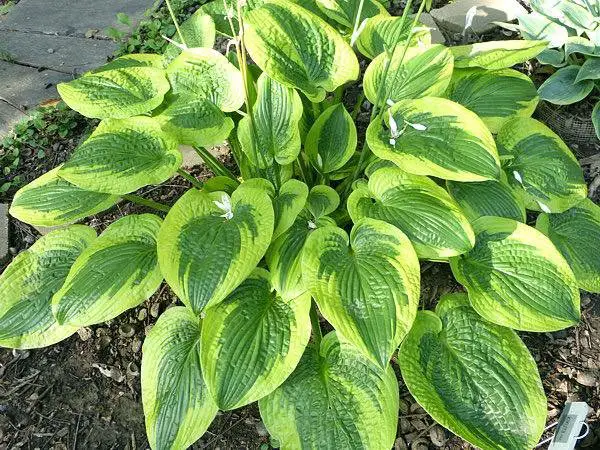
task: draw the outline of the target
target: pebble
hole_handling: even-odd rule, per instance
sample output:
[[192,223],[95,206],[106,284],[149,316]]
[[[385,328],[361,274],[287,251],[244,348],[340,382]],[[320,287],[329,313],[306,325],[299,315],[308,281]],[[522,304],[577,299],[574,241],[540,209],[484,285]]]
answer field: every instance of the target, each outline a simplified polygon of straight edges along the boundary
[[12,255],[16,255],[18,251],[17,250],[15,247],[9,247],[9,251]]
[[424,438],[419,438],[415,440],[415,441],[411,443],[411,450],[428,450],[429,446],[427,440]]
[[122,337],[126,337],[127,338],[132,337],[135,333],[135,328],[128,324],[124,324],[119,327],[119,333]]
[[135,338],[132,343],[131,345],[131,349],[133,353],[137,353],[141,350],[142,346],[142,342],[140,339],[136,338]]
[[139,369],[135,363],[134,362],[130,362],[127,366],[126,372],[128,377],[131,378],[136,377],[140,375]]
[[256,428],[257,434],[262,437],[265,437],[269,435],[268,431],[266,428],[266,427],[262,421],[258,421],[255,426]]
[[77,334],[78,334],[80,339],[85,342],[91,338],[93,334],[91,329],[88,327],[84,327],[77,330]]
[[408,450],[406,443],[402,437],[400,437],[396,439],[394,443],[394,450]]
[[437,425],[436,425],[430,429],[429,434],[431,440],[433,444],[437,447],[443,447],[447,440],[445,431],[441,426]]
[[153,303],[150,309],[150,315],[155,318],[156,318],[159,316],[160,312],[160,304],[158,303]]
[[48,48],[47,51],[50,55],[51,54],[55,53],[55,50],[52,48]]
[[138,313],[138,314],[137,318],[140,322],[145,320],[147,317],[147,310],[146,308],[142,308]]

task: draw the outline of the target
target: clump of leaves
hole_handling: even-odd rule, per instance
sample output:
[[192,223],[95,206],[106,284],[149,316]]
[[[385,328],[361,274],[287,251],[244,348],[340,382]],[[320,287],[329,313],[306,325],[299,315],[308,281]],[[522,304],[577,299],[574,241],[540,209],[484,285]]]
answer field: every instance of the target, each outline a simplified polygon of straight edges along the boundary
[[[531,80],[509,67],[535,57],[546,48],[546,41],[500,41],[448,48],[431,44],[429,32],[417,22],[426,2],[413,17],[410,0],[401,17],[391,17],[376,1],[318,2],[308,8],[285,0],[224,3],[220,0],[206,4],[178,29],[178,43],[169,44],[164,55],[128,55],[58,88],[65,102],[75,110],[103,121],[68,161],[18,191],[9,212],[26,223],[64,226],[106,209],[145,185],[161,183],[182,170],[179,144],[193,145],[217,175],[203,183],[186,174],[195,184],[170,207],[141,199],[156,213],[124,216],[99,235],[85,225],[71,225],[49,234],[17,257],[0,278],[0,345],[18,348],[46,346],[70,336],[79,328],[109,320],[149,299],[164,279],[183,303],[163,313],[144,342],[141,379],[148,440],[152,449],[186,448],[202,436],[219,410],[230,410],[257,401],[266,427],[282,448],[392,448],[397,430],[399,390],[390,360],[396,352],[403,380],[414,397],[435,420],[479,448],[529,449],[536,445],[544,429],[547,405],[535,362],[515,331],[547,332],[574,326],[580,319],[579,288],[600,292],[600,208],[586,199],[586,186],[575,157],[557,135],[530,117],[539,99]],[[419,310],[420,261],[446,262],[466,291],[443,296],[433,311]],[[364,137],[341,101],[345,87],[360,80],[356,49],[371,61],[361,81],[372,107],[370,123]],[[206,149],[227,139],[241,176],[233,176]],[[225,56],[212,49],[216,33],[231,34],[234,51]],[[526,211],[538,215],[537,228],[526,224]],[[320,316],[335,329],[323,336]]]

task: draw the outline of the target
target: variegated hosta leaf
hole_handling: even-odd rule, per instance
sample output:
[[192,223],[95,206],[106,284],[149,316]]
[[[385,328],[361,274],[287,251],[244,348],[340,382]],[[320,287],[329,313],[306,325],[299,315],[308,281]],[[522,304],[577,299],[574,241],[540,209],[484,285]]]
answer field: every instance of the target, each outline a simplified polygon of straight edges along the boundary
[[357,134],[356,127],[352,118],[341,102],[326,109],[316,120],[307,134],[304,145],[304,150],[313,166],[321,173],[326,174],[342,168],[355,152],[357,144]]
[[125,118],[145,113],[155,108],[161,104],[164,96],[170,89],[164,70],[158,68],[146,66],[136,66],[88,73],[79,78],[67,83],[61,83],[57,85],[58,92],[69,107],[87,117],[98,118]]
[[538,216],[536,226],[541,231],[548,236],[567,261],[572,269],[580,288],[590,292],[600,293],[600,208],[589,199],[585,199],[580,203],[564,212],[559,214],[549,214],[543,213]]
[[305,205],[309,192],[307,185],[299,180],[294,179],[290,179],[281,186],[277,197],[273,200],[273,204],[275,217],[275,223],[272,241],[282,234],[290,228]]
[[371,123],[367,130],[367,142],[373,153],[381,159],[390,160],[407,172],[420,175],[430,175],[445,179],[461,181],[481,181],[489,179],[497,179],[500,175],[500,163],[492,135],[479,117],[461,105],[446,99],[430,97],[400,101],[392,106],[384,116],[385,124],[378,120]]
[[317,230],[308,238],[303,252],[302,265],[304,283],[316,301],[322,314],[335,327],[336,331],[382,368],[387,366],[390,358],[411,327],[419,304],[420,286],[420,271],[417,255],[407,237],[399,229],[383,221],[365,218],[356,222],[349,237],[343,229],[336,227],[325,227]]
[[313,102],[321,102],[325,97],[326,93],[334,90],[339,86],[358,77],[359,73],[358,61],[352,49],[335,29],[318,17],[302,7],[283,0],[272,0],[245,14],[245,44],[253,61],[272,78],[287,86],[298,88]]
[[[446,91],[452,75],[453,67],[453,58],[448,48],[438,44],[430,46],[409,47],[403,59],[404,46],[397,46],[390,59],[385,52],[374,59],[367,68],[364,77],[364,91],[367,98],[373,105],[378,101],[377,97],[381,84],[383,84],[383,101],[391,100],[395,102],[401,100],[419,98],[429,96],[440,96]],[[386,71],[389,60],[389,67]]]
[[576,280],[570,267],[549,239],[537,230],[522,223],[510,219],[495,217],[482,217],[473,222],[476,238],[475,247],[467,254],[451,258],[450,263],[453,273],[458,281],[467,289],[471,303],[477,312],[486,319],[497,324],[524,331],[553,331],[566,328],[577,323],[580,318],[580,300]]
[[39,226],[51,226],[62,225],[75,222],[83,218],[107,209],[117,203],[118,197],[112,195],[84,190],[72,184],[58,176],[59,166],[36,179],[22,188],[15,194],[10,209],[10,214],[23,222]]
[[369,178],[368,187],[360,187],[353,192],[348,199],[348,211],[354,223],[364,217],[386,221],[403,231],[413,244],[419,258],[436,260],[465,253],[472,248],[475,240],[471,225],[458,206],[443,188],[427,177],[407,173],[396,167],[377,169]]
[[300,151],[301,142],[299,128],[299,123],[302,117],[303,107],[299,94],[293,89],[285,86],[271,79],[267,74],[263,73],[258,79],[258,94],[257,100],[252,110],[252,117],[246,116],[240,120],[237,133],[243,151],[252,164],[260,168],[270,167],[276,162],[281,165],[291,164],[297,157]]
[[400,349],[399,360],[402,376],[409,390],[421,406],[439,423],[475,446],[484,449],[529,449],[535,447],[544,429],[546,416],[546,400],[535,362],[525,345],[514,331],[483,320],[472,308],[466,295],[461,293],[443,296],[434,313],[430,311],[419,312],[414,325]]
[[[317,7],[327,16],[348,29],[353,29],[355,25],[357,14],[358,16],[361,0],[316,0]],[[384,6],[377,0],[364,0],[362,3],[361,15],[358,21],[359,25],[365,19],[374,17],[380,15],[384,17],[389,16],[389,14]]]
[[585,1],[569,0],[531,0],[531,7],[535,10],[562,24],[580,31],[587,30],[592,30],[597,24],[598,19],[592,13],[589,8],[593,5],[597,7],[597,2],[593,1],[589,2]]
[[[200,47],[207,48],[213,48],[215,43],[216,31],[215,23],[210,15],[201,10],[198,10],[184,22],[179,27],[185,41],[185,45],[189,48],[196,48]],[[171,42],[164,51],[164,57],[166,61],[170,61],[181,53],[181,49]],[[178,42],[180,39],[179,33],[175,33],[171,38]]]
[[90,72],[93,73],[98,73],[110,70],[138,67],[149,67],[163,70],[164,66],[164,61],[162,55],[154,54],[128,54],[117,58],[106,64]]
[[315,220],[304,210],[296,219],[289,229],[272,242],[265,256],[266,261],[272,276],[272,284],[284,299],[295,298],[306,291],[302,276],[302,254],[306,240],[313,231],[322,227],[335,225],[335,221],[329,217],[325,216]]
[[102,121],[90,137],[79,146],[59,170],[57,175],[83,189],[117,195],[129,193],[149,184],[158,184],[170,178],[181,165],[182,157],[175,139],[163,132],[159,124],[151,118],[140,116],[127,119],[109,119]]
[[163,280],[158,266],[156,240],[162,221],[159,217],[151,214],[125,216],[112,224],[82,252],[73,265],[62,287],[52,298],[52,310],[59,324],[86,326],[111,320],[127,310],[139,305],[154,293]]
[[477,43],[466,45],[449,47],[454,57],[454,66],[457,68],[476,67],[480,67],[491,70],[507,68],[534,58],[546,48],[548,44],[546,41],[526,40],[507,40],[503,41],[494,41]]
[[336,190],[327,185],[317,185],[312,187],[309,193],[306,206],[307,210],[312,214],[315,219],[319,219],[319,218],[330,214],[337,209],[340,203],[340,197]]
[[269,394],[288,378],[298,364],[310,337],[311,325],[309,315],[311,300],[308,292],[294,299],[284,300],[272,289],[269,272],[258,268],[222,302],[207,311],[205,323],[211,325],[203,327],[202,338],[202,369],[210,392],[220,410],[228,410],[240,407],[260,399]]
[[[404,47],[406,41],[412,24],[412,19],[407,17],[403,25],[401,17],[378,15],[368,20],[363,31],[360,34],[356,42],[357,49],[366,57],[372,59],[389,49]],[[431,35],[429,30],[419,24],[413,35],[411,41],[411,45],[417,45],[419,42],[426,45],[431,44]]]
[[[239,24],[237,20],[235,4],[230,0],[212,0],[200,6],[199,11],[209,15],[213,20],[216,32],[232,39],[239,31]],[[247,7],[251,7],[255,2],[251,0],[247,2]],[[232,33],[231,24],[235,28]]]
[[586,198],[587,189],[580,166],[571,151],[557,135],[541,122],[531,118],[514,118],[505,124],[497,136],[498,147],[503,161],[503,167],[507,174],[510,183],[516,187],[522,187],[525,191],[526,207],[532,210],[550,212],[563,212]]
[[398,415],[398,385],[394,372],[389,365],[383,370],[366,358],[352,346],[338,340],[335,331],[324,336],[319,349],[313,344],[309,344],[296,370],[281,386],[268,396],[259,401],[260,414],[270,434],[275,437],[283,449],[387,449],[393,446],[396,434]]
[[141,369],[141,379],[142,399],[148,440],[151,448],[155,450],[182,450],[187,448],[201,437],[217,414],[218,408],[208,391],[203,377],[200,360],[201,348],[201,321],[186,307],[173,307],[163,313],[148,334],[144,342]]
[[60,341],[75,333],[78,327],[58,324],[52,313],[51,299],[54,294],[63,284],[72,265],[80,254],[96,237],[95,231],[89,227],[81,225],[75,225],[62,229],[53,231],[40,239],[28,249],[18,255],[0,276],[0,346],[14,348],[34,348],[48,346]]
[[480,217],[489,216],[504,217],[522,222],[526,222],[526,214],[523,191],[511,188],[503,175],[502,180],[491,180],[480,182],[460,183],[462,182],[447,181],[446,185],[451,196],[458,204],[463,212],[470,221],[474,221]]
[[561,68],[544,81],[538,89],[538,92],[541,99],[556,105],[569,105],[580,101],[587,97],[594,88],[595,85],[593,80],[586,79],[582,81],[577,79],[580,72],[581,67],[576,65],[569,65],[569,66]]
[[233,120],[225,115],[216,105],[206,98],[186,95],[168,95],[164,106],[154,118],[161,126],[163,131],[176,137],[179,143],[200,147],[206,147],[216,145],[225,141],[234,127]]
[[477,68],[471,69],[458,69],[454,71],[447,95],[449,99],[461,104],[478,115],[483,121],[492,133],[497,133],[506,121],[515,116],[523,116],[530,117],[538,103],[537,91],[531,80],[527,75],[512,69],[502,69],[493,71]]
[[166,280],[180,299],[198,315],[206,308],[221,301],[251,273],[265,253],[270,243],[274,224],[274,215],[270,197],[263,189],[245,187],[243,183],[231,196],[223,192],[208,192],[197,190],[190,190],[181,197],[170,210],[165,219],[159,235],[158,253],[161,270]]
[[596,57],[592,57],[585,60],[577,74],[575,81],[576,83],[587,80],[596,80],[600,79],[600,58]]
[[230,112],[238,110],[244,104],[244,88],[241,72],[220,53],[215,50],[207,48],[191,48],[184,51],[171,62],[167,68],[167,74],[173,93],[198,98],[208,99],[224,112]]

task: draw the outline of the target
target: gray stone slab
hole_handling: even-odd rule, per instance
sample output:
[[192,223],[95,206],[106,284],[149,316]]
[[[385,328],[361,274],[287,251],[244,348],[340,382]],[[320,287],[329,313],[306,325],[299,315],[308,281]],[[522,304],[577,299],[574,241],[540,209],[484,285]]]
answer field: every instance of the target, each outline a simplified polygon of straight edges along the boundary
[[5,102],[0,99],[0,137],[6,135],[13,127],[16,123],[26,118],[27,115]]
[[439,27],[430,14],[426,13],[422,13],[419,18],[419,22],[429,27],[431,35],[431,42],[434,44],[444,44],[446,41],[445,37],[439,29]]
[[466,15],[470,8],[477,7],[476,14],[472,22],[471,31],[480,34],[493,30],[496,26],[493,21],[508,22],[515,20],[518,15],[525,14],[526,12],[522,5],[516,0],[457,0],[456,2],[450,3],[441,8],[432,10],[430,13],[437,24],[449,32],[455,33],[459,33],[463,31],[465,25]]
[[0,203],[0,261],[2,261],[7,257],[9,252],[8,236],[8,205]]
[[35,67],[42,67],[68,73],[75,73],[79,74],[102,65],[106,63],[107,57],[113,54],[116,46],[113,41],[39,34],[16,31],[0,31],[0,54],[9,56],[11,61]]
[[160,3],[156,0],[21,0],[0,23],[0,29],[49,34],[55,34],[63,36],[84,36],[88,30],[99,30],[98,36],[106,37],[104,29],[118,24],[116,17],[116,13],[126,13],[134,24],[144,17],[145,12]]

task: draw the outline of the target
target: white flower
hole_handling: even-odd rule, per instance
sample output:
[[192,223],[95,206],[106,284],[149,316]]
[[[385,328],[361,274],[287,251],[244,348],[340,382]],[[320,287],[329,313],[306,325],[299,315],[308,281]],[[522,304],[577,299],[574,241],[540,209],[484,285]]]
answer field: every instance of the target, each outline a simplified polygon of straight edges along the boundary
[[516,181],[520,183],[521,184],[523,184],[523,180],[520,174],[520,173],[515,170],[514,172],[513,170],[513,175]]
[[311,229],[316,229],[317,227],[315,223],[313,221],[309,220],[308,221],[308,228]]
[[391,107],[392,106],[396,103],[391,99],[387,99],[386,104],[387,102],[387,105]]
[[367,23],[368,19],[369,18],[367,18],[362,21],[360,25],[352,34],[350,42],[350,46],[354,46],[355,43],[358,38],[364,29]]
[[541,210],[545,213],[551,213],[551,211],[549,207],[538,200],[537,202]]
[[182,50],[186,50],[188,47],[185,45],[177,42],[167,37],[168,36],[161,35],[166,41],[172,44]]
[[468,28],[470,28],[472,25],[473,20],[477,13],[477,6],[473,6],[466,12],[465,25],[463,31],[463,35],[465,35]]
[[231,204],[230,197],[226,194],[224,193],[221,198],[221,201],[213,201],[213,202],[217,207],[223,211],[225,213],[219,216],[225,218],[229,220],[233,218],[232,206]]
[[392,111],[388,109],[388,113],[390,132],[391,138],[395,139],[399,137],[402,133],[399,131],[398,126],[391,112]]
[[418,131],[423,131],[427,130],[427,126],[426,126],[422,124],[415,123],[411,123],[405,120],[405,123],[409,126]]

